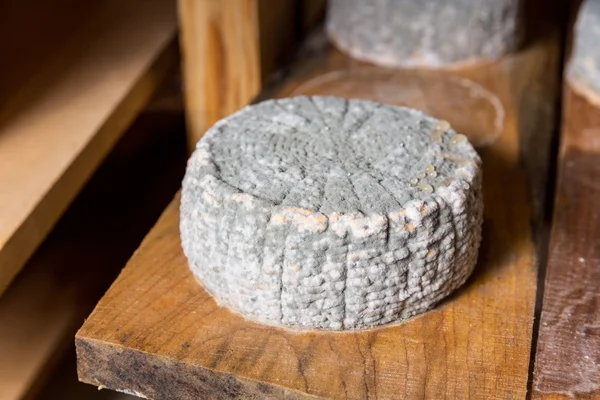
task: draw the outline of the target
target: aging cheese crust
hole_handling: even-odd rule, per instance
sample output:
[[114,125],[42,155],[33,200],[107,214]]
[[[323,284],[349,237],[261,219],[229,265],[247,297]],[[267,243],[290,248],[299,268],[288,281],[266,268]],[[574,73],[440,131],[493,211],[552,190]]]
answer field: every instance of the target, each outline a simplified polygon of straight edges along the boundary
[[182,192],[180,228],[183,248],[193,273],[220,304],[262,323],[291,327],[341,330],[364,328],[400,321],[428,310],[464,282],[474,268],[481,236],[482,208],[480,159],[465,137],[451,130],[447,122],[436,120],[416,110],[360,100],[304,96],[265,102],[247,107],[215,124],[198,144],[189,161]]
[[521,42],[523,35],[523,0],[330,0],[327,24],[327,31],[334,43],[341,49],[357,59],[393,67],[411,67],[450,68],[459,67],[486,59],[496,59],[517,49]]

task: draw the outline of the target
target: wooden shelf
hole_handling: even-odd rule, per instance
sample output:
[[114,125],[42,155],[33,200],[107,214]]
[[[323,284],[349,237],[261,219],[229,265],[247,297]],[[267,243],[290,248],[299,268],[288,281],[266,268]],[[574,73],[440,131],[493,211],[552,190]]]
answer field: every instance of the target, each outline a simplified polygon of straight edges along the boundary
[[4,290],[45,237],[88,178],[147,101],[176,58],[176,5],[170,0],[103,0],[90,3],[71,0],[41,2],[33,0],[7,0],[0,5],[0,53],[4,55],[0,68],[0,236],[0,294]]
[[[590,102],[589,93],[580,93],[580,85],[572,85],[566,73],[562,102],[562,123],[560,137],[560,146],[557,159],[557,175],[554,208],[542,302],[532,387],[532,400],[565,400],[575,398],[600,399],[600,240],[600,213],[597,206],[600,195],[600,107]],[[570,12],[569,31],[566,54],[568,60],[574,38],[574,27],[582,1],[569,2]]]
[[[157,111],[145,112],[138,118],[67,211],[56,227],[27,263],[24,268],[0,299],[0,400],[17,400],[32,398],[40,392],[63,354],[72,347],[73,335],[125,263],[179,186],[185,165],[186,152],[183,114],[181,110],[177,113]],[[68,398],[64,395],[53,398]],[[76,358],[71,354],[72,363]]]
[[[537,282],[537,230],[540,214],[536,209],[543,186],[534,191],[527,184],[527,176],[544,176],[552,129],[552,112],[558,93],[560,42],[559,24],[546,18],[548,29],[542,26],[526,49],[501,61],[454,72],[425,72],[381,69],[353,61],[327,46],[300,59],[294,73],[275,92],[275,97],[301,93],[345,95],[418,106],[445,118],[479,141],[484,168],[484,239],[476,272],[466,285],[433,311],[398,325],[357,332],[294,332],[249,322],[217,305],[192,276],[180,246],[178,212],[179,198],[175,198],[76,336],[79,376],[82,381],[151,398],[367,398],[525,398],[527,386]],[[532,145],[537,150],[525,160],[520,156]]]
[[598,138],[600,127],[600,109],[592,105],[567,85],[565,89],[565,103],[559,160],[559,171],[549,257],[544,291],[533,388],[533,399],[600,398],[600,241],[600,212],[597,207],[600,196],[600,142]]

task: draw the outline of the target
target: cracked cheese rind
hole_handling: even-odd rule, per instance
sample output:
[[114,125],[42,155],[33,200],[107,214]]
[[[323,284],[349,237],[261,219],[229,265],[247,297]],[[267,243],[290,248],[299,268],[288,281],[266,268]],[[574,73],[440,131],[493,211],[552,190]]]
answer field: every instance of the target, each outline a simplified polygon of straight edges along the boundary
[[255,321],[289,327],[339,330],[365,328],[404,320],[428,310],[463,283],[474,268],[481,236],[482,207],[480,158],[470,144],[444,121],[439,121],[416,110],[361,100],[302,96],[278,100],[271,100],[247,107],[215,124],[198,144],[189,161],[182,189],[180,228],[183,248],[194,274],[219,303]]
[[327,23],[327,32],[337,47],[357,59],[391,67],[455,67],[479,61],[483,59],[497,59],[504,55],[517,49],[523,37],[523,0],[359,0],[330,0]]

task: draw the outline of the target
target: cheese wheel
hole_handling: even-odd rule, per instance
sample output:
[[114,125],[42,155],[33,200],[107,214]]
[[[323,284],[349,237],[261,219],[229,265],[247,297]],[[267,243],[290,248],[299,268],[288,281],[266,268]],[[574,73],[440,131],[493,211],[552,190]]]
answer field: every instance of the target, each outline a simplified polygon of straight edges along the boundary
[[180,228],[183,248],[193,273],[218,302],[254,321],[288,327],[341,330],[365,328],[400,321],[428,310],[463,283],[474,268],[481,236],[482,206],[480,159],[466,137],[453,131],[447,122],[434,119],[417,110],[362,100],[301,96],[278,100],[271,100],[247,107],[215,124],[199,142],[189,161],[183,184],[180,212]]
[[434,68],[463,66],[486,59],[497,59],[504,55],[517,49],[522,39],[523,33],[522,0],[330,0],[328,13],[327,30],[335,45],[357,59],[392,67],[427,67]]
[[582,5],[579,11],[576,26],[574,31],[573,52],[567,70],[567,77],[569,85],[576,91],[597,107],[600,107],[600,0],[587,0]]

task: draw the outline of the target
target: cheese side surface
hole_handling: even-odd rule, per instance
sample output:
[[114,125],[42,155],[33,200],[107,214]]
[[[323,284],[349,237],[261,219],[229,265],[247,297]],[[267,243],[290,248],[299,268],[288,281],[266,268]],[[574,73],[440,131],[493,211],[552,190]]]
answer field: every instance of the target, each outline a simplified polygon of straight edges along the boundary
[[243,109],[215,124],[199,142],[189,161],[182,188],[180,229],[183,248],[193,273],[218,303],[261,323],[298,328],[342,330],[365,328],[401,321],[428,310],[466,281],[475,266],[481,235],[482,213],[481,160],[465,137],[453,131],[447,122],[434,119],[419,111],[362,100],[349,100],[333,97],[299,97],[266,101]]
[[426,67],[433,68],[458,67],[486,59],[496,59],[517,49],[523,38],[523,0],[336,0],[330,0],[327,21],[327,31],[336,46],[356,59],[392,67]]

